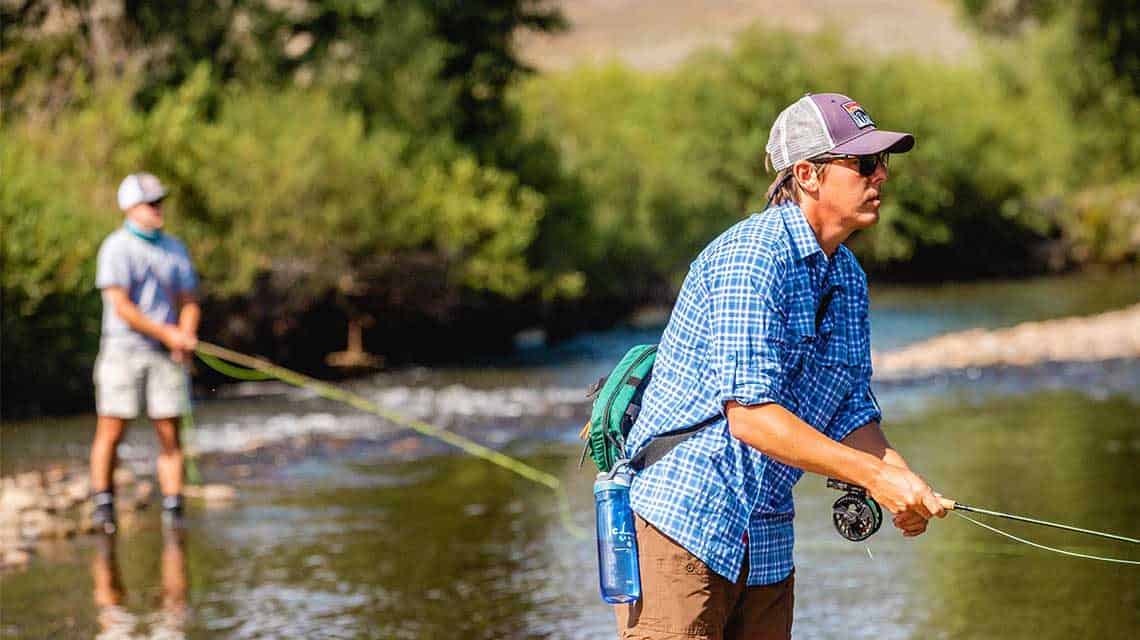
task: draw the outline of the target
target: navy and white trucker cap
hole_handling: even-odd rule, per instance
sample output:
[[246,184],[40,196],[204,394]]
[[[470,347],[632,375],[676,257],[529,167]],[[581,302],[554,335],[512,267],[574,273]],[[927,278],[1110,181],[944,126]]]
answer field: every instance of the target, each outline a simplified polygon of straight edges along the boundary
[[847,96],[835,93],[806,94],[780,113],[772,127],[766,148],[771,165],[777,172],[801,160],[806,160],[825,154],[858,155],[870,155],[885,151],[892,153],[904,153],[912,149],[915,143],[913,134],[879,130],[861,105]]

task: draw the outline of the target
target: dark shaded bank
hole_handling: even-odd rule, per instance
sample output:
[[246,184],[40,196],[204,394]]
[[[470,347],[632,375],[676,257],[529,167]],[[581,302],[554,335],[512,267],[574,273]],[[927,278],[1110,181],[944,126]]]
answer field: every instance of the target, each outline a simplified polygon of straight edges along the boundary
[[[648,306],[672,304],[672,299],[662,292],[631,291],[627,297],[592,297],[572,302],[546,302],[537,299],[511,300],[489,296],[457,293],[451,303],[437,304],[388,297],[360,298],[350,301],[353,314],[346,313],[343,302],[330,295],[313,301],[300,309],[287,309],[270,295],[207,303],[200,335],[239,350],[260,354],[287,366],[296,366],[318,376],[336,376],[339,370],[326,364],[326,354],[346,349],[349,321],[362,321],[363,350],[381,356],[387,366],[481,363],[487,359],[504,356],[514,349],[516,335],[525,330],[541,330],[544,341],[555,343],[585,332],[612,328],[640,308]],[[428,291],[422,294],[430,299],[434,292]]]
[[[625,298],[599,297],[572,302],[545,302],[539,299],[513,300],[484,295],[432,291],[427,287],[420,293],[412,282],[407,303],[400,296],[352,299],[353,316],[346,312],[344,302],[330,295],[297,306],[259,287],[252,296],[225,300],[204,300],[200,338],[267,359],[318,378],[340,380],[371,372],[375,369],[330,366],[328,355],[348,349],[350,319],[361,323],[363,352],[379,357],[383,369],[420,365],[478,366],[492,363],[511,354],[522,331],[547,344],[556,344],[585,332],[610,329],[644,306],[672,304],[660,286],[657,291],[632,291]],[[98,349],[98,295],[89,309],[92,321],[64,327],[46,326],[4,336],[0,413],[5,420],[90,411],[93,407],[92,369]],[[37,353],[45,333],[58,337],[60,331],[70,335],[69,350],[78,366],[59,367],[49,353]],[[198,363],[194,383],[213,388],[233,381]],[[441,304],[438,300],[450,294],[454,299]],[[29,367],[46,367],[45,371],[29,371]]]
[[[515,301],[487,296],[462,296],[444,312],[412,304],[394,305],[390,299],[372,298],[352,301],[356,319],[364,318],[361,337],[363,350],[382,359],[382,367],[389,369],[418,365],[467,367],[493,364],[514,352],[521,339],[554,345],[589,331],[601,331],[615,327],[641,307],[672,303],[668,296],[642,291],[623,298],[599,297],[576,302],[545,302],[535,299]],[[323,379],[344,379],[370,371],[329,365],[328,355],[346,349],[350,316],[331,297],[317,301],[293,315],[282,315],[272,300],[245,300],[224,302],[210,308],[213,315],[203,320],[201,337],[247,353],[258,354],[277,363]],[[222,384],[228,380],[207,369],[199,379],[210,384]]]

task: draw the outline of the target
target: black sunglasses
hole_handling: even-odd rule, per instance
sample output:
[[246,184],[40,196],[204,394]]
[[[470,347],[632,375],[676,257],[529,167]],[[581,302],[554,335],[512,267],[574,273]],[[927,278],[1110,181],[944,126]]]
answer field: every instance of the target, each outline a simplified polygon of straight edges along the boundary
[[812,160],[816,162],[828,162],[843,159],[853,159],[857,160],[857,169],[859,174],[864,177],[869,177],[873,175],[880,164],[886,169],[889,164],[890,152],[884,151],[876,154],[868,155],[826,155]]

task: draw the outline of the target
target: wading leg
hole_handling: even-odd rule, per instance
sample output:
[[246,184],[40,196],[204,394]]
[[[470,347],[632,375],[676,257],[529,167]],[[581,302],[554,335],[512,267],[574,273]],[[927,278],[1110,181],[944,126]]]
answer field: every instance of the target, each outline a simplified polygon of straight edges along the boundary
[[90,459],[91,491],[97,493],[112,490],[112,476],[117,459],[116,454],[117,446],[125,429],[127,421],[122,418],[107,416],[98,416],[95,439],[91,451]]
[[164,496],[173,496],[182,494],[184,458],[179,435],[180,418],[170,418],[154,419],[153,421],[158,437],[160,448],[157,464],[158,479],[161,491]]

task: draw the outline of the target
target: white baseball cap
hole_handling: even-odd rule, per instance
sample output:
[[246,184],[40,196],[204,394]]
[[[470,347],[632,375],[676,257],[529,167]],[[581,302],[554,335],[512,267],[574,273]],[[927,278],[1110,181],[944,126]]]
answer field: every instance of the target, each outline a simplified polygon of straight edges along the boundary
[[149,173],[141,172],[129,175],[122,181],[118,189],[117,198],[120,209],[125,211],[140,203],[152,203],[163,199],[167,193],[164,187],[156,176]]

